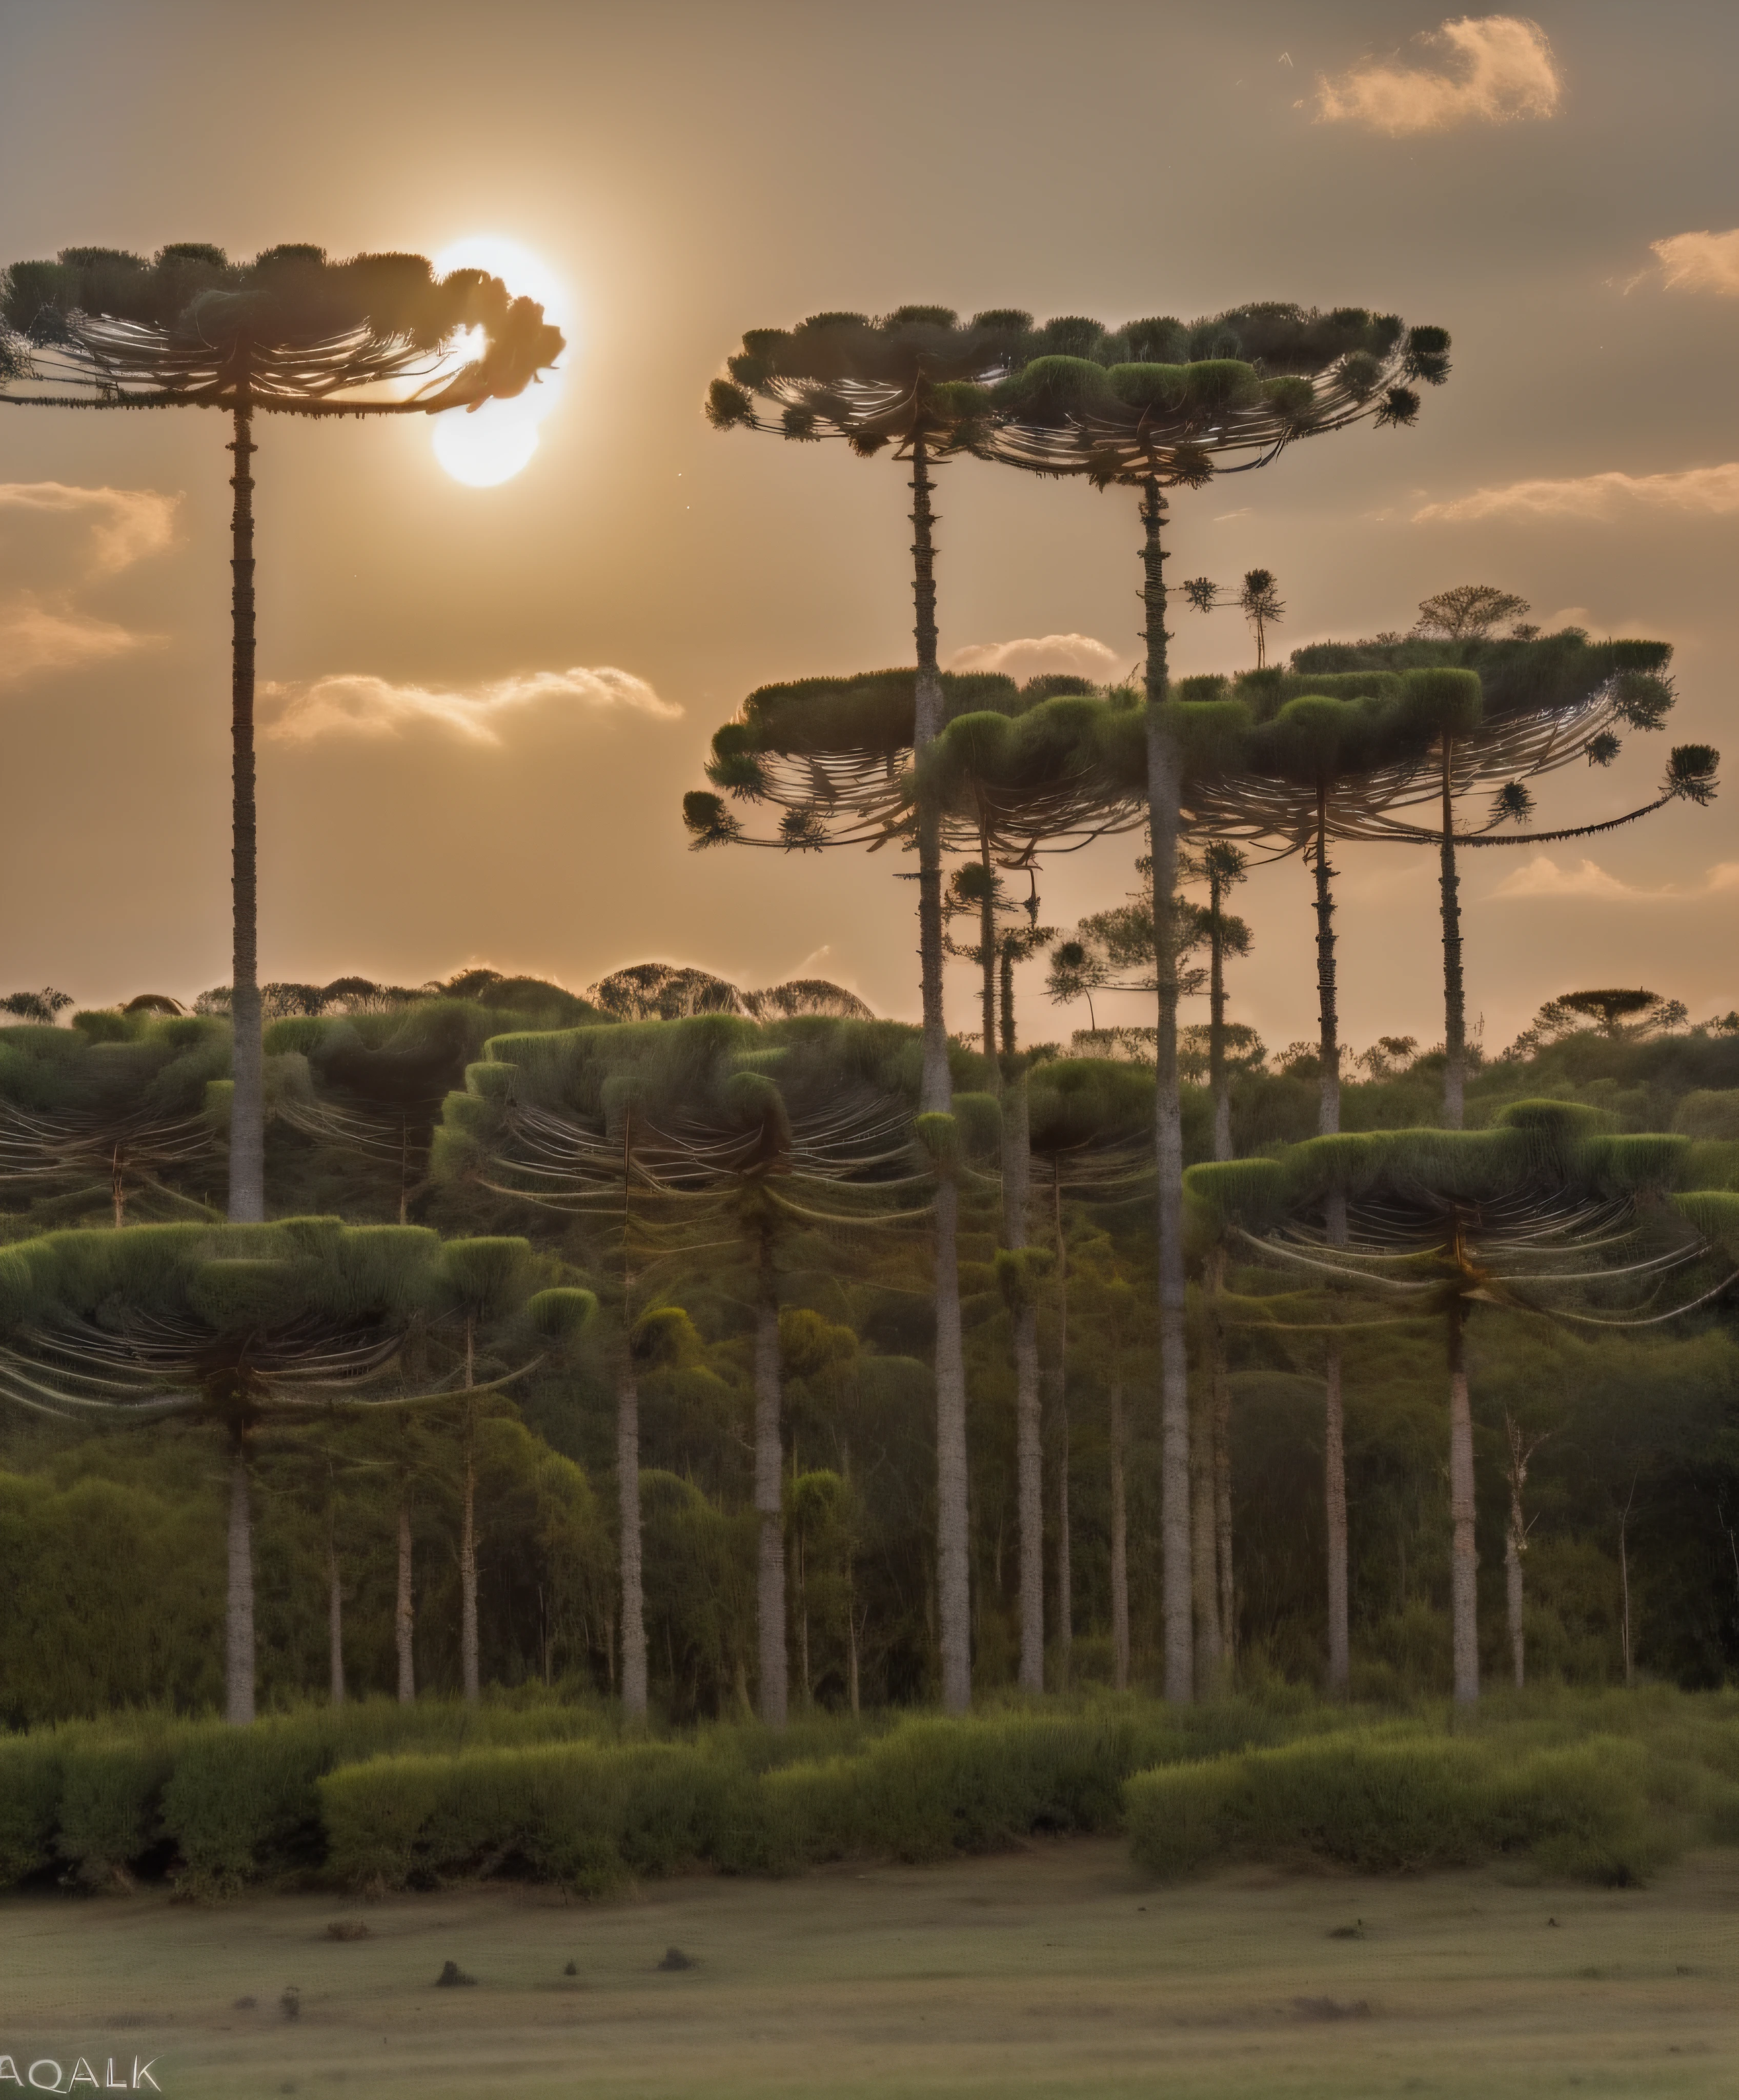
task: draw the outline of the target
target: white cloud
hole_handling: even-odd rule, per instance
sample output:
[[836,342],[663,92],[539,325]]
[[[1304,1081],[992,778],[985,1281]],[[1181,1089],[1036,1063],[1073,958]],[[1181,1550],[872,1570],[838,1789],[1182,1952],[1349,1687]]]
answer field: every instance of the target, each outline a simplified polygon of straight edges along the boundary
[[501,718],[535,705],[558,701],[589,712],[627,711],[665,721],[680,717],[682,708],[661,699],[647,682],[613,666],[529,672],[465,687],[428,686],[393,682],[368,673],[334,673],[311,681],[265,685],[260,690],[267,735],[283,741],[307,743],[333,734],[376,737],[392,736],[417,725],[439,725],[475,743],[499,744]]
[[135,632],[86,611],[80,602],[85,591],[173,545],[178,497],[153,491],[80,488],[48,482],[0,484],[0,683],[15,683],[40,672],[76,668],[158,642],[161,636]]
[[1115,678],[1126,667],[1126,660],[1093,638],[1076,633],[966,646],[953,652],[946,668],[953,672],[997,672],[1022,682],[1037,676],[1060,673],[1104,682]]
[[1739,514],[1739,462],[1639,476],[1613,471],[1570,479],[1534,479],[1481,488],[1463,497],[1426,505],[1413,514],[1413,522],[1462,523],[1502,518],[1608,522],[1636,507],[1710,517]]
[[1444,130],[1467,121],[1502,122],[1523,117],[1550,117],[1561,97],[1562,80],[1547,38],[1538,24],[1526,18],[1494,15],[1450,19],[1417,40],[1444,52],[1446,62],[1440,70],[1370,60],[1334,79],[1320,76],[1317,85],[1317,121],[1357,123],[1393,137]]
[[1666,289],[1706,292],[1739,298],[1739,228],[1723,232],[1688,232],[1651,243],[1652,251],[1660,260]]
[[1562,868],[1547,854],[1540,852],[1512,872],[1490,893],[1494,899],[1593,898],[1610,902],[1651,902],[1710,897],[1739,890],[1739,862],[1726,862],[1713,865],[1698,882],[1688,885],[1671,883],[1651,889],[1627,884],[1586,858],[1572,868]]

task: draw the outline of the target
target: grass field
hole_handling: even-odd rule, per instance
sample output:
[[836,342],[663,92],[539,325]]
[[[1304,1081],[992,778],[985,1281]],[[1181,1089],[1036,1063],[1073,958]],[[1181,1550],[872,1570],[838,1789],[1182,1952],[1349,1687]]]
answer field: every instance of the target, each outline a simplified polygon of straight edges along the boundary
[[[1484,1871],[1395,1880],[1244,1870],[1164,1888],[1133,1870],[1120,1841],[1076,1838],[944,1867],[824,1873],[786,1882],[679,1879],[592,1906],[503,1887],[406,1897],[360,1908],[325,1897],[257,1896],[218,1906],[173,1905],[159,1892],[86,1899],[32,1894],[0,1900],[0,2050],[15,2056],[130,2078],[135,2055],[152,2058],[166,2100],[355,2092],[373,2096],[1256,2096],[1476,2095],[1727,2096],[1739,2077],[1739,1852],[1699,1854],[1639,1891],[1521,1884]],[[477,1979],[474,1988],[433,1988],[447,1961]],[[326,1926],[360,1918],[369,1936],[341,1942]],[[657,1967],[671,1945],[694,1959],[686,1971]]]

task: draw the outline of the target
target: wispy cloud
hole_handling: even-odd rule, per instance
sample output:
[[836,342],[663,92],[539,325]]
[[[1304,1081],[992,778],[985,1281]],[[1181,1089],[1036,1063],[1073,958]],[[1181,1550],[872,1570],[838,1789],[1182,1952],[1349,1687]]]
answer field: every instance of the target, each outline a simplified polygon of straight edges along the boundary
[[1652,252],[1660,259],[1665,288],[1695,292],[1712,292],[1723,296],[1739,297],[1739,228],[1723,232],[1688,232],[1651,243]]
[[1022,638],[964,646],[952,653],[947,668],[954,672],[998,672],[1019,681],[1048,673],[1065,673],[1102,682],[1115,678],[1126,666],[1126,660],[1101,642],[1079,633]]
[[153,491],[80,488],[48,482],[0,484],[0,684],[17,683],[38,673],[74,668],[160,642],[161,636],[135,631],[93,615],[82,602],[86,591],[174,544],[178,497]]
[[1688,885],[1670,884],[1652,888],[1630,885],[1586,858],[1572,868],[1561,867],[1544,853],[1538,854],[1514,871],[1490,893],[1494,898],[1522,899],[1557,898],[1591,898],[1606,902],[1649,902],[1704,898],[1739,890],[1739,862],[1717,862],[1706,871],[1701,881]]
[[1445,130],[1471,121],[1498,123],[1524,117],[1550,118],[1562,97],[1562,78],[1545,33],[1527,18],[1498,15],[1450,19],[1416,40],[1444,54],[1441,67],[1415,67],[1384,60],[1370,60],[1336,77],[1318,77],[1317,121],[1353,122],[1394,137]]
[[477,744],[499,745],[503,719],[536,706],[557,703],[585,712],[628,712],[667,721],[680,717],[682,708],[661,699],[646,681],[613,666],[534,671],[462,687],[401,683],[362,673],[333,673],[312,681],[266,685],[261,693],[267,735],[286,742],[307,743],[332,735],[379,738],[395,735],[417,726],[438,726]]
[[1413,522],[1460,523],[1503,518],[1604,522],[1615,520],[1636,507],[1710,517],[1739,514],[1739,461],[1711,466],[1639,476],[1613,471],[1570,479],[1536,479],[1483,488],[1463,497],[1426,505],[1413,513]]

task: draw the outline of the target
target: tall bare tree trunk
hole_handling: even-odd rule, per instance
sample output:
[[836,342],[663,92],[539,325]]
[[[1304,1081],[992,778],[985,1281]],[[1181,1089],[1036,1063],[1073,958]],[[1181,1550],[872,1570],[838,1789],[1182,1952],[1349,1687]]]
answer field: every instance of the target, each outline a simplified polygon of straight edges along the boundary
[[1525,1595],[1523,1557],[1526,1551],[1528,1528],[1525,1515],[1524,1493],[1529,1462],[1534,1445],[1525,1441],[1520,1426],[1505,1409],[1505,1428],[1509,1455],[1509,1518],[1506,1533],[1506,1604],[1514,1683],[1519,1691],[1525,1687]]
[[1441,834],[1440,844],[1440,884],[1444,962],[1445,1021],[1445,1120],[1450,1129],[1463,1127],[1466,1070],[1465,1006],[1458,868],[1454,836],[1452,779],[1454,740],[1445,734],[1441,741]]
[[638,1391],[625,1341],[616,1379],[616,1467],[618,1499],[622,1703],[625,1717],[633,1723],[644,1722],[647,1711],[647,1648],[643,1598]]
[[[1016,1390],[1017,1500],[1018,1511],[1020,1626],[1018,1683],[1029,1692],[1044,1692],[1045,1661],[1042,1399],[1037,1308],[1028,1301],[1023,1278],[1022,1301],[1014,1309],[1012,1322]],[[1017,1055],[1009,1054],[1001,1060],[1003,1235],[1007,1247],[1017,1252],[1026,1246],[1029,1235],[1031,1162],[1026,1078]]]
[[[1342,1347],[1338,1337],[1329,1339],[1325,1361],[1324,1475],[1327,1624],[1327,1688],[1332,1696],[1344,1696],[1350,1684],[1349,1599]],[[1328,789],[1326,783],[1318,783],[1313,854],[1319,996],[1319,1135],[1339,1133],[1340,1104],[1340,1048],[1338,1032],[1337,981],[1331,867],[1328,857]],[[1344,1244],[1348,1234],[1345,1197],[1335,1193],[1329,1198],[1325,1224],[1331,1244]]]
[[758,1520],[757,1616],[759,1717],[764,1724],[777,1730],[787,1726],[788,1693],[784,1552],[782,1504],[781,1376],[778,1306],[772,1277],[770,1249],[761,1249],[760,1292],[756,1312],[753,1362],[755,1400],[754,1502]]
[[413,1648],[413,1546],[412,1517],[408,1481],[402,1482],[397,1515],[397,1582],[395,1617],[395,1629],[397,1666],[397,1696],[400,1704],[413,1703],[416,1695]]
[[1192,1599],[1195,1640],[1194,1657],[1195,1688],[1198,1696],[1212,1696],[1218,1691],[1222,1657],[1212,1439],[1212,1396],[1196,1399],[1192,1408],[1189,1465],[1191,1515]]
[[255,623],[251,418],[251,391],[244,373],[233,410],[232,615],[232,851],[233,954],[232,995],[232,1080],[227,1218],[233,1223],[261,1222],[264,1220],[263,1046],[260,997],[258,982],[257,840],[254,743]]
[[1477,1621],[1475,1482],[1471,1405],[1465,1357],[1463,1308],[1458,1300],[1448,1313],[1448,1365],[1450,1375],[1450,1462],[1452,1530],[1451,1594],[1454,1700],[1459,1705],[1476,1704],[1480,1691]]
[[1056,1374],[1059,1454],[1057,1468],[1057,1674],[1060,1688],[1066,1689],[1071,1682],[1073,1612],[1072,1594],[1072,1530],[1070,1500],[1071,1424],[1069,1404],[1070,1322],[1070,1275],[1066,1238],[1061,1207],[1059,1161],[1053,1155],[1053,1215],[1057,1281],[1057,1343]]
[[1230,1421],[1231,1387],[1223,1327],[1212,1298],[1224,1282],[1225,1256],[1222,1247],[1212,1257],[1211,1273],[1210,1333],[1215,1513],[1223,1671],[1229,1685],[1235,1670],[1238,1643],[1231,1489]]
[[[461,1595],[461,1670],[463,1696],[467,1703],[476,1704],[480,1697],[480,1666],[478,1599],[478,1566],[475,1520],[475,1402],[466,1401],[463,1426],[463,1476],[460,1567]],[[474,1323],[467,1318],[466,1331],[466,1387],[468,1393],[474,1386]]]
[[[964,1712],[970,1705],[972,1677],[969,1574],[969,1522],[965,1381],[959,1288],[959,1193],[952,1173],[938,1173],[933,1206],[933,1229],[938,1495],[938,1607],[942,1704],[949,1713]],[[920,771],[917,810],[923,1047],[920,1110],[926,1114],[952,1112],[942,980],[943,935],[939,805]],[[931,488],[925,441],[920,437],[912,448],[914,589],[916,655],[915,748],[919,757],[944,726],[942,696],[938,669]]]
[[1186,1703],[1193,1697],[1192,1559],[1189,1465],[1189,1419],[1183,1220],[1181,1104],[1177,1046],[1176,881],[1182,779],[1181,752],[1163,712],[1168,690],[1162,529],[1167,508],[1157,479],[1147,480],[1142,502],[1147,759],[1157,996],[1155,1122],[1161,1440],[1161,1529],[1164,1639],[1163,1689],[1167,1701]]
[[337,1542],[335,1510],[329,1500],[327,1557],[329,1599],[328,1618],[330,1703],[335,1707],[342,1706],[346,1700],[342,1635],[342,1599],[340,1566]]
[[1120,1380],[1114,1379],[1110,1390],[1110,1595],[1114,1689],[1128,1690],[1130,1664],[1130,1639],[1127,1546],[1127,1515],[1125,1478],[1126,1448],[1123,1388]]
[[249,1471],[245,1443],[238,1433],[232,1444],[229,1471],[226,1628],[226,1719],[230,1725],[246,1727],[255,1718],[255,1642]]
[[1229,1072],[1225,1056],[1225,961],[1221,919],[1225,885],[1212,854],[1209,858],[1210,908],[1210,980],[1209,1080],[1213,1112],[1214,1157],[1216,1161],[1229,1161],[1234,1156],[1231,1129]]

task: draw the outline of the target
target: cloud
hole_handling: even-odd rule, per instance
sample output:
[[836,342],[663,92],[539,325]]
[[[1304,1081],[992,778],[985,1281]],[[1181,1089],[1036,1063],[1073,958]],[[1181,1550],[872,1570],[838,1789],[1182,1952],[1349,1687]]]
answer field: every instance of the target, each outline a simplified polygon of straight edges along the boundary
[[1490,893],[1494,898],[1525,899],[1590,898],[1605,901],[1649,902],[1710,897],[1739,890],[1739,862],[1726,862],[1711,866],[1700,882],[1688,886],[1672,883],[1650,889],[1627,884],[1585,858],[1573,869],[1565,869],[1543,853],[1536,854],[1500,882]]
[[1665,288],[1695,292],[1706,291],[1728,297],[1739,297],[1739,228],[1724,232],[1688,232],[1651,243],[1652,252],[1660,259]]
[[334,673],[312,681],[265,685],[260,690],[267,735],[285,742],[307,743],[333,734],[377,738],[393,736],[418,725],[438,725],[476,744],[501,743],[498,725],[504,717],[541,704],[560,700],[589,713],[625,710],[666,721],[680,717],[682,708],[661,699],[647,682],[613,666],[527,672],[466,687],[435,687],[392,682],[366,673]]
[[178,497],[149,490],[79,488],[48,482],[0,484],[0,684],[16,683],[40,672],[73,668],[161,642],[163,637],[129,629],[86,611],[81,601],[86,591],[174,544]]
[[1563,83],[1546,35],[1538,24],[1525,18],[1494,15],[1450,19],[1417,40],[1444,51],[1447,61],[1442,69],[1408,67],[1388,61],[1370,60],[1334,79],[1318,77],[1317,121],[1357,123],[1393,137],[1441,130],[1469,121],[1503,122],[1522,117],[1550,117],[1557,108]]
[[1115,678],[1126,666],[1126,660],[1093,638],[1076,633],[967,646],[953,652],[946,668],[953,672],[998,672],[1021,682],[1044,674],[1061,673],[1102,682]]
[[1497,518],[1605,522],[1617,518],[1633,506],[1711,517],[1739,514],[1739,461],[1711,466],[1639,476],[1613,471],[1572,479],[1537,479],[1481,488],[1463,497],[1427,505],[1413,513],[1413,522],[1472,522]]

